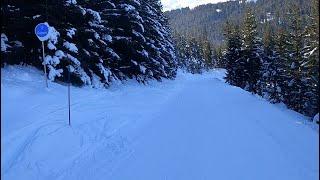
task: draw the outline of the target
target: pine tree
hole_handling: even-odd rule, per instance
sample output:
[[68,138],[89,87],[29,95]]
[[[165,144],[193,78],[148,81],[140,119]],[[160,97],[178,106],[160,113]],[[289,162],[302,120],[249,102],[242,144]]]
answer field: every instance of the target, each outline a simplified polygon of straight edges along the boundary
[[274,34],[271,29],[270,25],[268,24],[265,29],[263,38],[264,50],[264,54],[263,63],[261,69],[260,91],[259,94],[261,95],[272,102],[277,102],[277,75],[276,58],[275,45]]
[[[108,0],[93,0],[89,1],[84,1],[83,5],[89,13],[88,13],[93,19],[93,21],[89,21],[84,28],[83,28],[88,35],[79,37],[77,38],[82,40],[82,54],[83,60],[87,62],[92,72],[90,72],[96,81],[101,81],[105,86],[109,86],[113,81],[122,80],[124,79],[124,75],[119,69],[119,63],[121,60],[120,55],[112,47],[113,37],[116,35],[113,33],[115,30],[111,23],[114,17],[112,14],[112,12],[116,11],[116,5],[112,1]],[[84,26],[79,24],[78,26]]]
[[148,73],[154,78],[159,79],[162,77],[171,78],[175,77],[175,73],[177,64],[171,35],[170,34],[170,30],[167,23],[167,19],[165,17],[162,12],[162,8],[161,4],[159,0],[143,0],[140,7],[139,12],[144,21],[143,22],[145,42],[144,46],[148,54],[148,61],[146,61],[147,66],[149,66],[149,70],[152,70]]
[[243,44],[242,42],[243,57],[241,63],[243,64],[244,68],[242,74],[243,72],[244,78],[244,82],[241,83],[246,86],[243,88],[253,93],[257,93],[261,91],[260,88],[259,82],[261,75],[260,73],[262,60],[263,56],[263,51],[261,39],[262,38],[258,37],[257,26],[256,20],[254,14],[250,11],[252,10],[248,9],[245,16],[244,21],[242,33],[243,33]]
[[277,30],[275,37],[274,55],[274,59],[273,63],[274,63],[275,70],[273,73],[273,78],[275,81],[275,85],[276,93],[270,95],[270,101],[276,103],[281,102],[285,102],[285,98],[290,91],[290,89],[288,86],[289,79],[288,76],[288,70],[287,66],[288,62],[288,57],[286,49],[287,37],[287,32],[282,28],[281,28]]
[[203,52],[202,52],[204,60],[205,60],[205,66],[207,70],[213,68],[214,66],[214,59],[211,45],[207,39],[203,39],[201,45],[202,43],[202,47],[201,48]]
[[175,31],[174,40],[175,49],[176,53],[177,63],[178,68],[184,70],[182,71],[186,71],[186,65],[187,67],[186,61],[187,57],[186,56],[186,52],[187,42],[186,38],[182,35],[176,32]]
[[304,81],[302,64],[304,60],[304,55],[305,51],[303,35],[304,36],[303,28],[301,24],[302,18],[300,14],[300,10],[298,6],[294,4],[290,10],[288,20],[289,18],[289,30],[287,42],[288,64],[288,88],[290,89],[289,93],[285,95],[285,103],[291,108],[299,112],[303,112],[303,105],[305,104],[306,100],[304,96],[306,92],[306,85]]
[[180,68],[187,72],[194,73],[202,73],[202,72],[207,66],[204,53],[203,44],[198,40],[195,38],[188,38],[183,35],[179,34],[180,35],[175,35],[175,44],[178,63],[179,68]]
[[[13,43],[18,44],[18,46],[13,46],[11,55],[8,58],[7,64],[16,64],[23,63],[33,65],[42,70],[45,62],[48,72],[49,79],[54,80],[59,77],[64,80],[63,76],[65,72],[66,65],[71,63],[76,69],[72,74],[76,83],[77,79],[80,84],[86,83],[90,84],[90,77],[86,74],[81,66],[81,63],[74,57],[68,56],[65,52],[69,51],[72,46],[72,53],[76,54],[77,49],[74,43],[70,43],[66,45],[65,35],[67,32],[69,27],[75,22],[86,22],[86,16],[82,14],[83,8],[70,1],[49,1],[31,1],[26,2],[18,1],[6,1],[2,6],[6,15],[4,21],[7,23],[3,25],[4,32]],[[33,31],[35,26],[41,22],[49,22],[51,34],[49,40],[45,42],[45,50],[46,56],[43,63],[42,57],[41,42],[36,37]],[[77,16],[77,19],[73,18],[65,18],[68,16],[74,17]],[[13,11],[9,8],[13,8],[17,11]],[[58,8],[61,11],[57,11]]]
[[215,48],[214,47],[213,55],[215,60],[214,63],[214,67],[219,68],[226,68],[226,62],[224,58],[223,59],[224,55],[224,51],[223,50],[224,48],[220,46],[219,46]]
[[305,46],[306,50],[304,54],[304,61],[301,65],[303,69],[303,76],[306,86],[306,91],[304,94],[306,101],[303,108],[304,113],[309,116],[314,116],[319,110],[319,70],[318,72],[319,66],[319,8],[318,10],[319,4],[319,0],[312,0],[311,8],[311,12],[308,17],[309,23],[305,33],[306,44]]
[[241,64],[239,64],[242,55],[241,48],[241,42],[239,29],[238,27],[231,24],[227,21],[225,29],[225,36],[227,40],[227,49],[225,54],[224,55],[223,59],[226,63],[226,67],[227,73],[225,78],[227,83],[237,86],[241,87],[241,82],[243,78],[240,73],[241,73]]

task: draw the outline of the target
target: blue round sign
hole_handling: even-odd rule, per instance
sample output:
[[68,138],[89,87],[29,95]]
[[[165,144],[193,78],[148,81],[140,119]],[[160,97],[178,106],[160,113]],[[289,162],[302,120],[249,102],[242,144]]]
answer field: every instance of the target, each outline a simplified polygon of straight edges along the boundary
[[37,25],[35,29],[35,34],[39,37],[43,37],[47,36],[49,32],[49,28],[47,24],[43,23],[41,23]]

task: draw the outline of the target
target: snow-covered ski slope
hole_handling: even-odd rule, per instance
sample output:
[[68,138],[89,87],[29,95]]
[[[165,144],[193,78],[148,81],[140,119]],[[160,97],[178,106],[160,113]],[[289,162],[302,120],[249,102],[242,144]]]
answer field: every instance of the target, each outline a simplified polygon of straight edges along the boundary
[[131,82],[112,86],[109,90],[72,87],[72,126],[68,127],[67,110],[67,87],[56,83],[49,83],[49,89],[44,88],[45,84],[42,73],[30,67],[10,66],[1,70],[1,131],[1,178],[8,180],[315,180],[319,178],[319,132],[318,127],[307,122],[306,118],[279,105],[272,105],[265,100],[238,88],[225,84],[222,79],[224,70],[217,70],[201,75],[194,75],[180,73],[175,81],[152,82],[146,86]]

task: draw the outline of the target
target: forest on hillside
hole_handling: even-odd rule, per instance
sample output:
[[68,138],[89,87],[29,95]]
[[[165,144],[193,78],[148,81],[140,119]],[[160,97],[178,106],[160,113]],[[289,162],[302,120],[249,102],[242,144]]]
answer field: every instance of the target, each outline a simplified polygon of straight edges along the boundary
[[225,44],[223,35],[225,23],[227,19],[236,24],[241,24],[246,8],[250,7],[254,13],[257,19],[257,22],[260,24],[258,28],[259,32],[263,31],[266,22],[275,23],[278,21],[285,21],[288,11],[293,3],[298,5],[301,9],[302,16],[305,16],[311,12],[310,3],[311,5],[311,0],[259,0],[255,1],[241,0],[234,0],[230,1],[211,4],[207,4],[198,6],[192,9],[188,8],[188,7],[164,12],[168,18],[170,26],[174,34],[178,33],[185,36],[193,37],[199,39],[203,39],[207,38],[212,45],[216,46],[220,46]]

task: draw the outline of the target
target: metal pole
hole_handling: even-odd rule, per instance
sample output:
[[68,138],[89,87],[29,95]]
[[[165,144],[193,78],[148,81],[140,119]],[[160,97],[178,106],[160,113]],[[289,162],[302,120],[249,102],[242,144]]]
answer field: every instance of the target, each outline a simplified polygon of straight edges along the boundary
[[43,60],[44,66],[45,78],[46,86],[48,89],[47,75],[46,69],[45,58],[44,47],[44,43],[42,40],[42,48]]
[[68,67],[68,106],[69,110],[68,108],[69,112],[68,116],[69,120],[69,126],[71,126],[71,117],[70,102],[70,64]]

